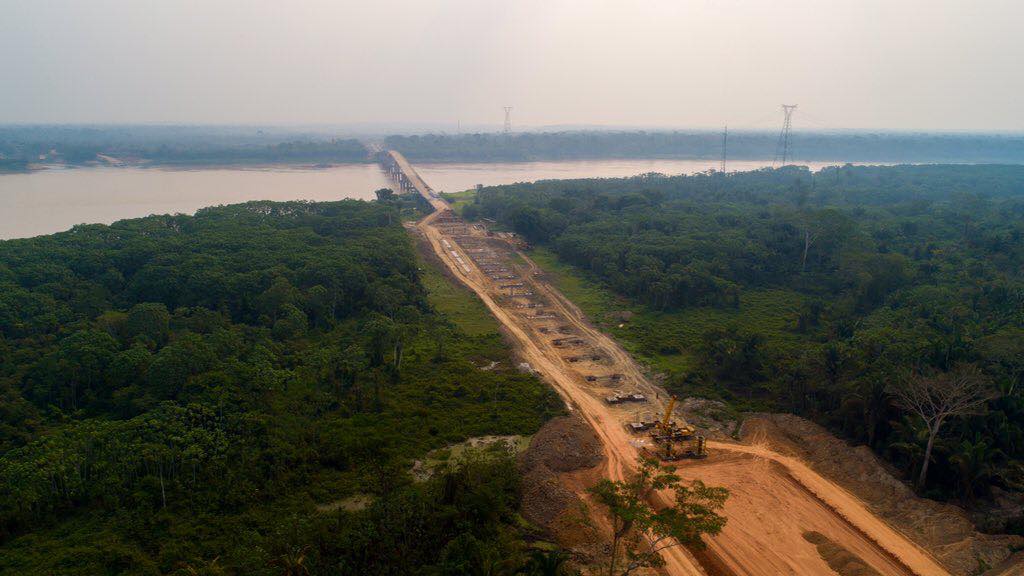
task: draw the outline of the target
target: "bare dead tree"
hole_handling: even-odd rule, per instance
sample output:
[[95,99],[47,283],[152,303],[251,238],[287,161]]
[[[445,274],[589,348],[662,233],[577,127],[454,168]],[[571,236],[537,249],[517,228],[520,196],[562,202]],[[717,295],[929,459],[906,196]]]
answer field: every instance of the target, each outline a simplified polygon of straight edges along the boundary
[[988,379],[976,365],[958,365],[951,371],[928,376],[916,375],[891,390],[899,406],[920,416],[925,423],[928,431],[928,438],[923,462],[917,482],[918,488],[924,487],[926,481],[928,468],[935,440],[943,423],[950,418],[967,416],[983,413],[988,401],[999,396]]
[[[797,214],[798,230],[803,235],[803,248],[801,256],[801,275],[805,272],[807,260],[811,246],[817,238],[820,231],[821,222],[814,210],[804,206],[804,201],[800,202],[801,208]],[[799,187],[806,194],[805,188]]]
[[801,263],[801,275],[805,272],[807,258],[810,248],[817,237],[817,234],[811,232],[810,226],[807,226],[804,230],[804,246]]

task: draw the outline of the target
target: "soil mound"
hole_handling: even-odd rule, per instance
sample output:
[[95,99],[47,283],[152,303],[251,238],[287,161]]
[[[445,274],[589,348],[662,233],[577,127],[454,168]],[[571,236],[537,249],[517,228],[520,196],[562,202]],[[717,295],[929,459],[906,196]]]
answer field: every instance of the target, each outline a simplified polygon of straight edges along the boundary
[[595,482],[600,475],[599,465],[604,461],[601,444],[591,428],[577,414],[552,419],[534,435],[527,450],[520,456],[519,465],[522,476],[522,498],[521,513],[526,520],[542,528],[560,545],[572,551],[578,563],[587,563],[595,556],[601,544],[600,532],[590,522],[586,503],[577,495],[585,486]]
[[742,439],[752,444],[766,444],[776,451],[801,458],[819,472],[839,483],[862,500],[877,514],[933,554],[935,558],[955,574],[973,574],[982,566],[995,566],[1007,559],[1013,548],[1024,545],[1024,538],[1010,535],[992,535],[979,533],[965,512],[954,505],[941,503],[919,497],[893,474],[866,446],[852,448],[820,426],[800,417],[788,414],[759,414],[748,417],[743,424]]
[[603,455],[601,443],[589,425],[575,414],[552,419],[533,436],[528,448],[521,458],[521,465],[526,470],[542,464],[553,472],[570,472],[594,467],[602,461]]

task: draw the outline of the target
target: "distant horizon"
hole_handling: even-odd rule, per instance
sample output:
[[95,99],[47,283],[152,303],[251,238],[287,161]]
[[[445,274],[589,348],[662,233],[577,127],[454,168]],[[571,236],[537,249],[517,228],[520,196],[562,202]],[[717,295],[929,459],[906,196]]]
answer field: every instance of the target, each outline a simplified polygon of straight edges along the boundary
[[[463,125],[460,130],[458,125],[426,122],[289,123],[213,122],[196,123],[152,121],[142,122],[0,122],[0,129],[10,128],[25,129],[37,128],[120,129],[145,128],[242,130],[274,130],[299,133],[308,132],[326,135],[371,136],[406,136],[431,134],[453,136],[473,134],[503,133],[502,124]],[[882,128],[848,128],[802,127],[794,120],[793,133],[816,134],[865,134],[983,136],[1024,136],[1024,129],[940,128],[930,129]],[[515,126],[511,133],[609,132],[721,133],[726,126],[611,125],[590,124]],[[729,133],[749,133],[754,134],[779,133],[782,120],[777,128],[732,126],[727,126]]]

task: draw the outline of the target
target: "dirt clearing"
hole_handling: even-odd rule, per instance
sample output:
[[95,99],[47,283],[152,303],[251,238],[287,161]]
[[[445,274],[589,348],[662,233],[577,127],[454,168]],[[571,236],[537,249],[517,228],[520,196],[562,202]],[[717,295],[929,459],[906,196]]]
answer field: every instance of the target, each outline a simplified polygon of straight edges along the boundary
[[804,538],[804,533],[811,531],[826,535],[831,541],[840,543],[863,563],[881,574],[911,574],[915,573],[885,549],[878,545],[794,479],[787,469],[777,462],[757,455],[724,450],[717,446],[708,459],[684,464],[677,472],[686,479],[701,480],[708,484],[727,487],[731,492],[724,511],[729,523],[720,535],[709,541],[710,548],[734,573],[766,576],[780,574],[829,574],[830,568],[813,543]]
[[1012,547],[1024,546],[1024,538],[1008,535],[991,535],[979,533],[963,510],[953,505],[917,497],[907,485],[897,479],[866,446],[853,448],[821,427],[805,419],[789,414],[766,414],[748,417],[744,422],[741,437],[746,443],[766,445],[776,452],[797,457],[808,463],[817,471],[841,484],[866,504],[874,512],[912,539],[930,550],[943,565],[955,574],[972,574],[981,566],[996,566],[1010,555]]

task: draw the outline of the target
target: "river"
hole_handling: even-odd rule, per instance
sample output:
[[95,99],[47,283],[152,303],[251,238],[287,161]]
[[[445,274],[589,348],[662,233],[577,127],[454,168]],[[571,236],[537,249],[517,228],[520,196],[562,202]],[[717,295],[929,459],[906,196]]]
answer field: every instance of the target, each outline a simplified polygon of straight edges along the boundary
[[103,167],[95,168],[49,169],[29,173],[0,175],[0,239],[20,238],[62,231],[80,223],[110,223],[122,219],[169,213],[193,213],[200,208],[215,205],[240,203],[252,200],[336,200],[342,198],[373,199],[375,189],[390,186],[386,177],[376,164],[357,164],[318,169],[278,167],[255,169],[224,168],[204,169],[124,168]]
[[[671,175],[696,173],[719,168],[721,162],[714,160],[661,160],[627,159],[623,160],[582,160],[508,163],[461,163],[427,164],[413,163],[416,170],[431,187],[438,191],[453,192],[473,188],[477,184],[496,185],[548,179],[609,178],[625,177],[654,172]],[[728,171],[746,171],[771,166],[771,160],[750,160],[746,161],[730,161],[727,166]],[[836,162],[802,163],[813,170],[837,164]]]
[[[79,223],[110,223],[122,219],[169,213],[193,213],[201,207],[257,200],[335,200],[343,198],[372,199],[374,190],[391,185],[376,165],[366,164],[313,169],[283,167],[178,169],[125,167],[53,168],[30,173],[0,175],[0,239],[20,238],[63,231]],[[670,174],[694,173],[717,167],[716,161],[672,160],[594,160],[545,162],[461,164],[417,164],[416,169],[435,190],[452,192],[471,188],[478,184],[492,185],[546,179],[630,176],[650,172]],[[729,164],[729,170],[750,170],[770,165],[769,161],[736,161]],[[816,169],[827,164],[819,163],[810,167]]]

